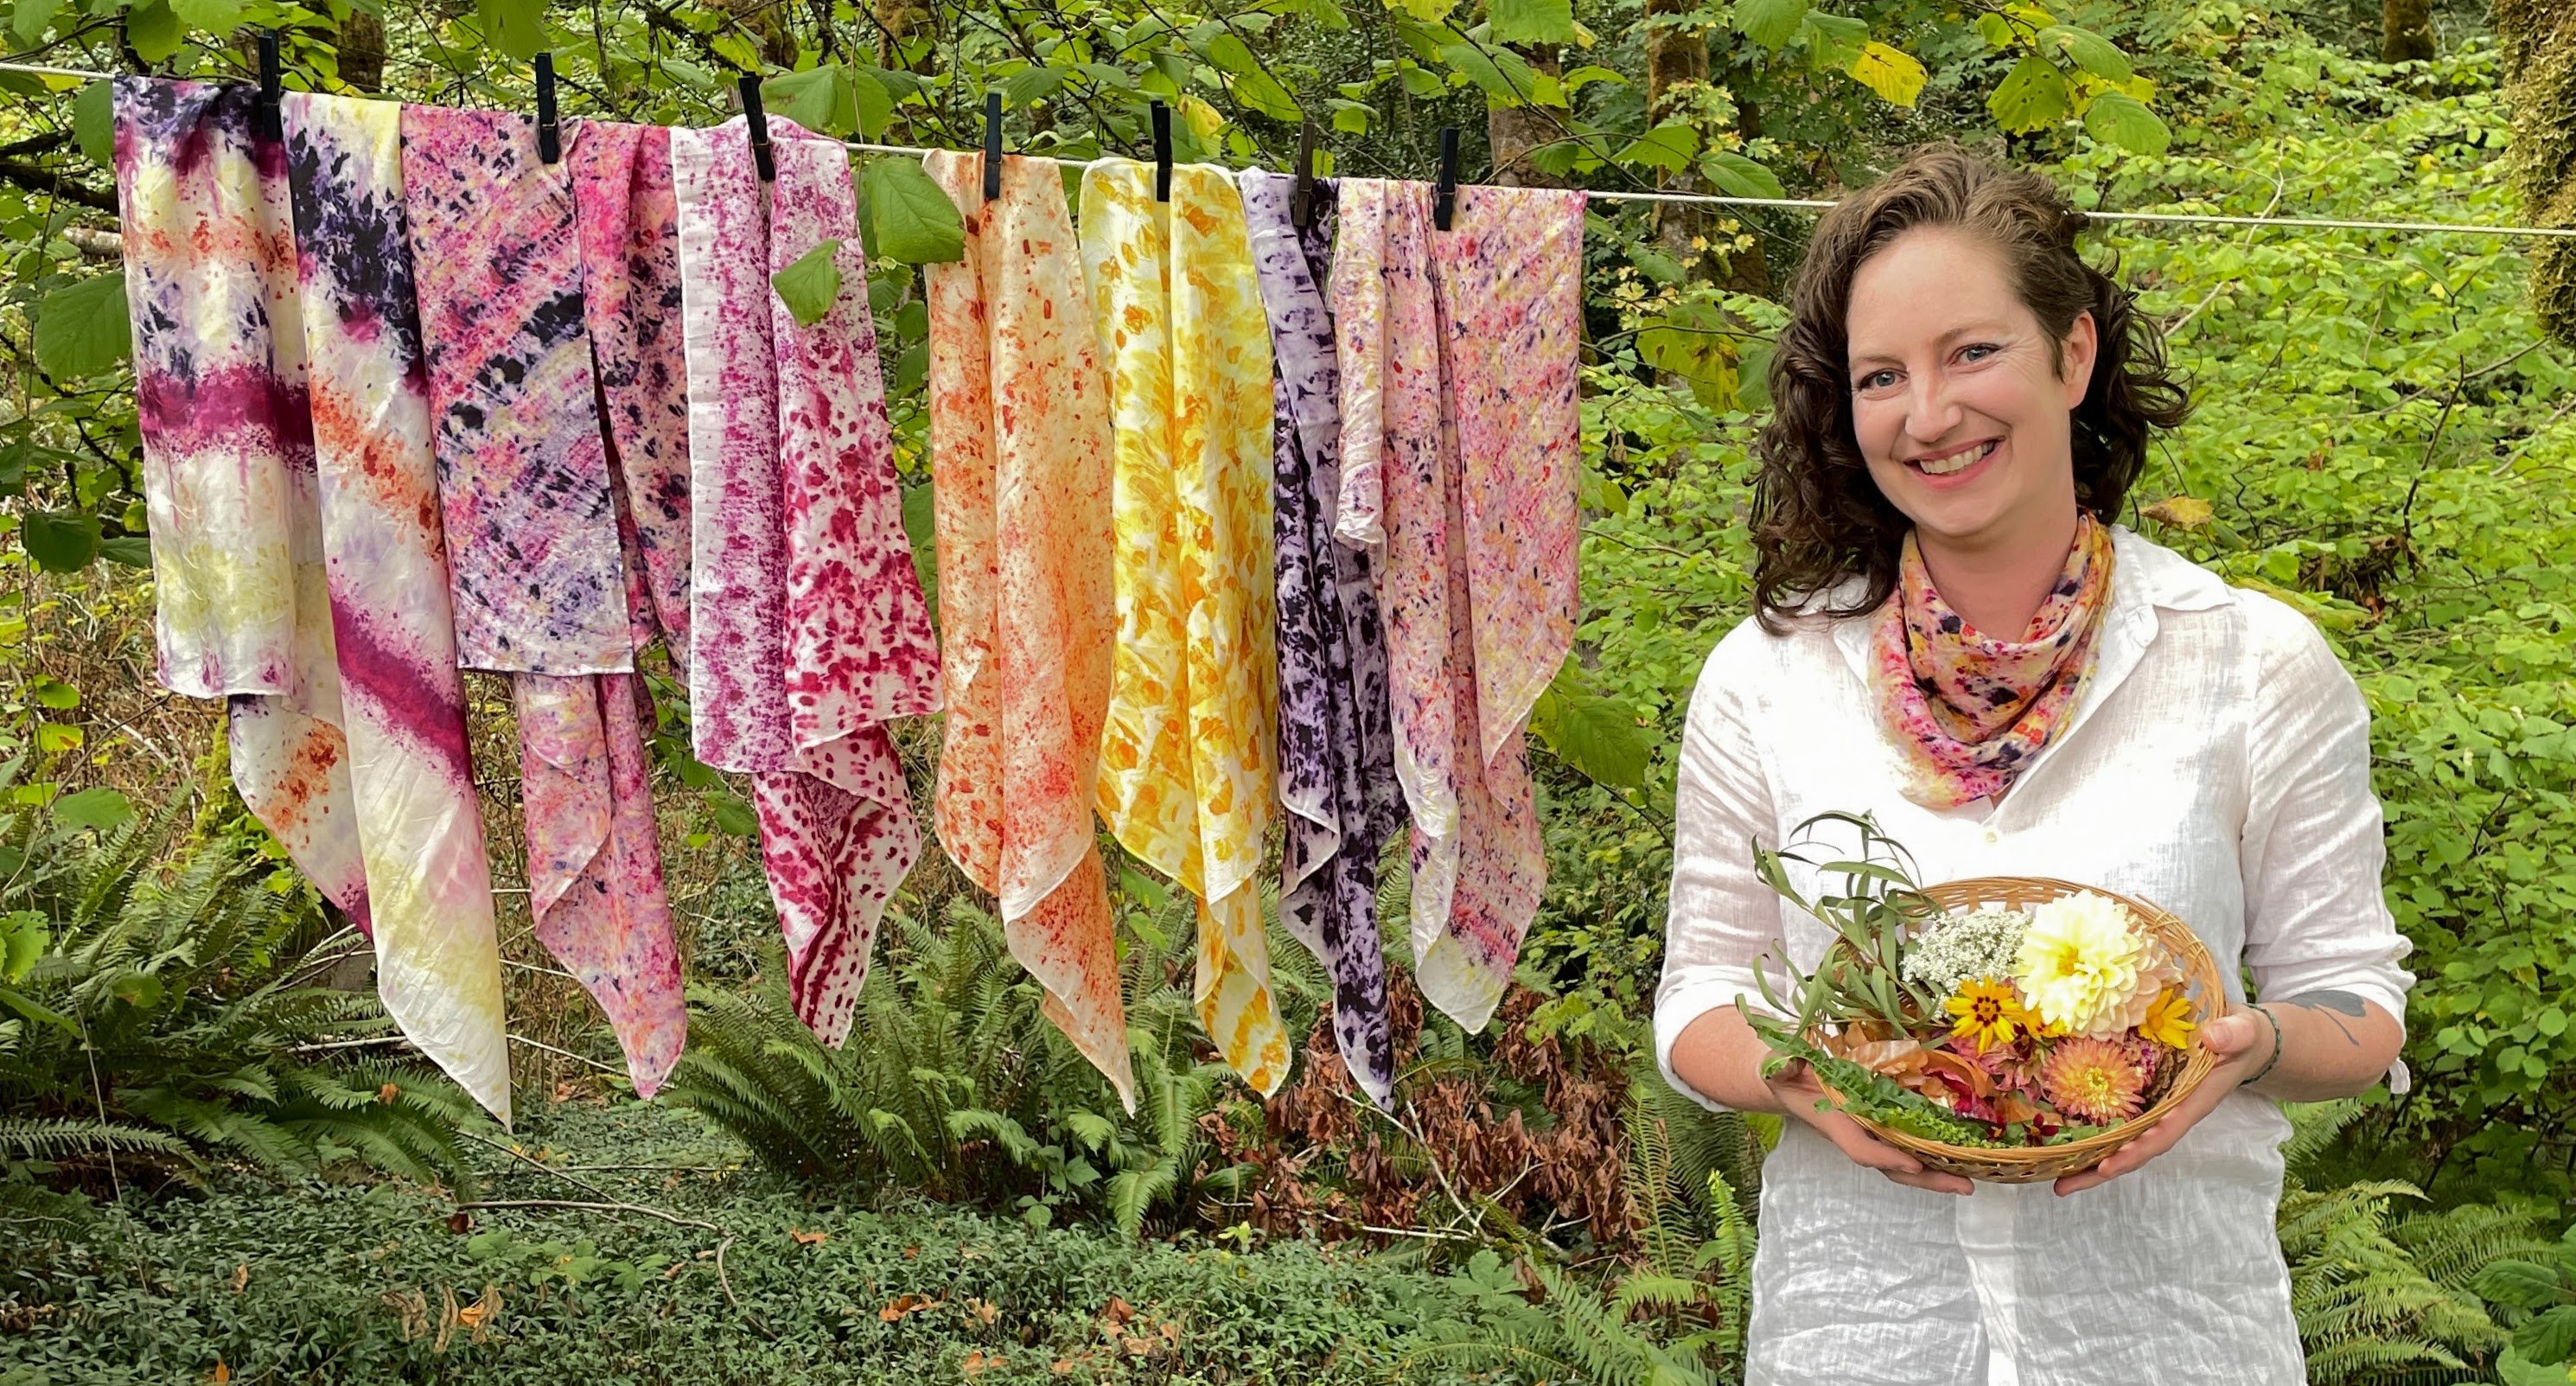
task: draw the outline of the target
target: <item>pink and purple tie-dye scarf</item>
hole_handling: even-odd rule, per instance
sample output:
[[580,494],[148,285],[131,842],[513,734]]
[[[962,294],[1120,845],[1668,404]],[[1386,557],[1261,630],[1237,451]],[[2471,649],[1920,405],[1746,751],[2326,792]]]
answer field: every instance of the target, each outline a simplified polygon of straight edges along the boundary
[[1290,931],[1325,963],[1333,982],[1333,1022],[1340,1055],[1361,1088],[1382,1105],[1391,1099],[1394,1059],[1377,906],[1378,854],[1404,819],[1404,799],[1395,773],[1386,652],[1370,554],[1332,536],[1341,485],[1340,375],[1332,320],[1323,287],[1331,256],[1334,183],[1315,185],[1316,215],[1303,230],[1290,217],[1294,178],[1252,170],[1240,180],[1274,352],[1274,513],[1279,631],[1281,801],[1288,810],[1281,914]]
[[1398,771],[1413,816],[1413,933],[1418,979],[1428,1001],[1473,1031],[1498,1005],[1544,884],[1545,861],[1522,734],[1531,708],[1569,653],[1576,610],[1579,450],[1576,393],[1583,203],[1580,192],[1482,187],[1460,188],[1451,232],[1435,230],[1428,184],[1342,179],[1332,293],[1341,377],[1343,476],[1335,527],[1344,540],[1379,545]]
[[[678,206],[689,392],[693,527],[690,681],[695,753],[709,766],[753,773],[767,871],[786,938],[796,1012],[828,1043],[846,1038],[882,910],[918,855],[922,838],[886,719],[937,710],[940,678],[936,647],[906,539],[856,231],[852,180],[843,146],[776,117],[769,122],[776,178],[765,190],[757,176],[743,120],[710,129],[672,131],[671,155]],[[771,290],[770,277],[825,241],[841,242],[842,292],[829,313],[802,326]]]
[[406,212],[418,279],[461,655],[464,666],[511,673],[519,724],[532,913],[538,937],[605,1010],[619,1038],[638,1092],[649,1096],[676,1064],[687,1020],[641,744],[640,684],[633,674],[634,610],[621,559],[617,501],[597,406],[570,168],[541,163],[529,123],[516,115],[407,106],[402,114]]

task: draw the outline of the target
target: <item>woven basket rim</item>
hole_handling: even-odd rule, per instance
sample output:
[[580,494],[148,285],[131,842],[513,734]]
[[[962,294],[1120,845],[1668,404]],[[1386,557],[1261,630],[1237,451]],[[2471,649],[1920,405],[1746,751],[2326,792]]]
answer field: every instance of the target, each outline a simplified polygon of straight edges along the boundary
[[[1919,1137],[1844,1111],[1879,1140],[1945,1164],[2017,1168],[2030,1177],[2040,1165],[2065,1173],[2088,1167],[2139,1137],[2200,1085],[2217,1063],[2195,1026],[2183,1070],[2156,1104],[2119,1126],[2078,1140],[2042,1146],[1962,1146]],[[2149,902],[2108,888],[2041,876],[1999,875],[1962,878],[1916,889],[1948,912],[1995,902],[1997,896],[2032,895],[2048,900],[2088,892],[2120,903],[2175,954],[2190,987],[2204,997],[2202,1021],[2217,1015],[2226,995],[2213,957],[2187,921]],[[1841,1111],[1847,1103],[1841,1093],[1823,1084]],[[1848,947],[1839,937],[1831,948]]]

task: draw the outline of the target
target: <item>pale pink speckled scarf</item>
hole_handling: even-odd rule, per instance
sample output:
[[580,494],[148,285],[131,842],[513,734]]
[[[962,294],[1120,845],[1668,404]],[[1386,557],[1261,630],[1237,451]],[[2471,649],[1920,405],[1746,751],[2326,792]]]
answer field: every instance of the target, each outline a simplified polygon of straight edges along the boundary
[[618,510],[598,414],[570,168],[540,162],[530,125],[517,115],[408,106],[403,111],[405,198],[417,273],[462,657],[465,666],[511,672],[519,719],[532,912],[538,937],[609,1015],[639,1093],[650,1096],[676,1062],[685,1038],[685,1006],[644,767],[630,597],[620,553]]
[[[846,1038],[882,910],[918,855],[922,838],[886,719],[935,711],[940,699],[938,654],[903,529],[846,149],[780,118],[769,121],[776,180],[765,189],[757,177],[745,123],[739,118],[709,130],[673,130],[670,145],[678,207],[688,381],[693,508],[691,697],[694,751],[709,766],[754,774],[765,861],[788,949],[797,1014],[829,1044]],[[826,240],[840,240],[841,296],[824,318],[802,327],[773,292],[769,277]]]

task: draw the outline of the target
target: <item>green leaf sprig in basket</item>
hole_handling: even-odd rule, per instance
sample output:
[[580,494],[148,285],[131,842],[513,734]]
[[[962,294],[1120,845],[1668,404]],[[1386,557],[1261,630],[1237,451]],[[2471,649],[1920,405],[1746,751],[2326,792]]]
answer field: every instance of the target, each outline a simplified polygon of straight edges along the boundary
[[[1911,856],[1867,815],[1833,812],[1802,822],[1782,850],[1751,846],[1758,875],[1777,892],[1828,926],[1835,934],[1814,971],[1802,974],[1779,958],[1785,980],[1775,987],[1768,955],[1755,971],[1766,1013],[1748,1017],[1773,1052],[1763,1076],[1803,1060],[1830,1094],[1820,1109],[1837,1108],[1922,1153],[1923,1144],[1972,1152],[2082,1146],[2094,1161],[2116,1147],[2104,1139],[2146,1116],[2207,1069],[2191,1038],[2201,1015],[2192,991],[2215,995],[2206,953],[2181,923],[2126,898],[2061,882],[2018,877],[1919,888]],[[1791,865],[1812,868],[1833,886],[1809,899],[1790,880]],[[1855,852],[1818,851],[1818,828],[1845,829],[1859,841]],[[2022,1165],[1966,1160],[1979,1178],[2027,1178]],[[1992,900],[1977,893],[1991,886],[2010,899]]]

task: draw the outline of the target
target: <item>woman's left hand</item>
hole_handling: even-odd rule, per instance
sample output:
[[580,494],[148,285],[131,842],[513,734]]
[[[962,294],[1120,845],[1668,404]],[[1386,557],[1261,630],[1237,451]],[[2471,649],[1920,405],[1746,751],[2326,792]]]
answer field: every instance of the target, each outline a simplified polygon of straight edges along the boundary
[[2275,1035],[2270,1014],[2246,1009],[2211,1019],[2201,1027],[2200,1040],[2220,1062],[2200,1085],[2147,1131],[2092,1168],[2056,1179],[2054,1189],[2061,1196],[2094,1187],[2137,1169],[2172,1147],[2199,1121],[2270,1062]]

